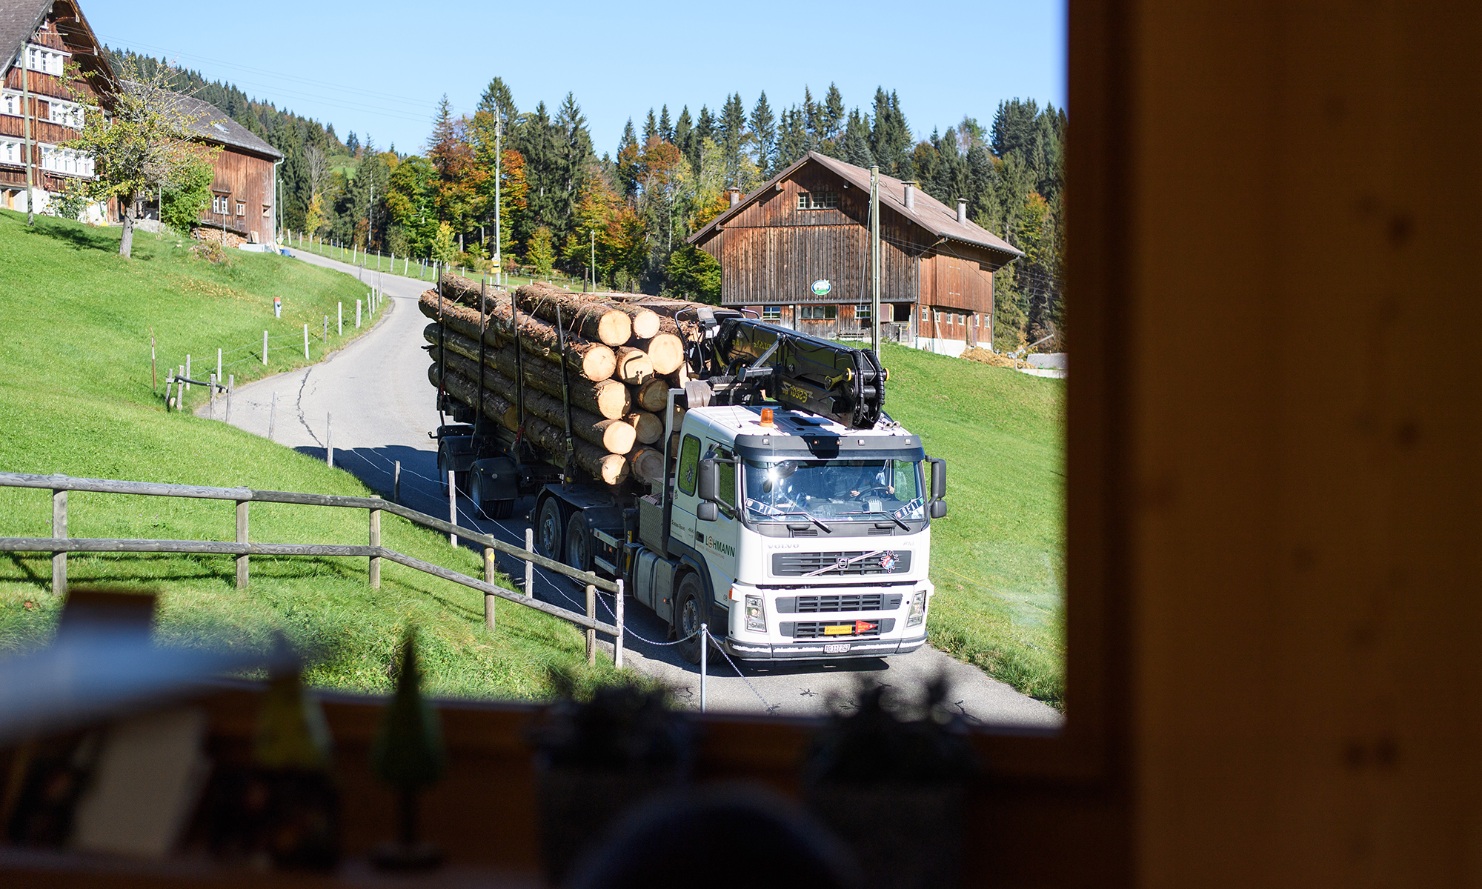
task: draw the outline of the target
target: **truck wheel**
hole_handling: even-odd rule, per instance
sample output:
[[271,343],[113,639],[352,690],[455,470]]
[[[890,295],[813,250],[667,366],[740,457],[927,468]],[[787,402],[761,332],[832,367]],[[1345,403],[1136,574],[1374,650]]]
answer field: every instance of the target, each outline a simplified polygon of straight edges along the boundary
[[686,662],[699,665],[701,658],[701,646],[707,642],[699,634],[702,623],[708,623],[704,586],[694,573],[685,575],[679,586],[674,615],[674,629],[678,637],[683,640],[678,645],[679,652]]
[[486,514],[491,518],[497,520],[503,520],[508,519],[514,515],[516,501],[512,499],[488,500],[485,510]]
[[554,497],[547,497],[541,504],[535,525],[534,544],[537,553],[550,559],[560,559],[562,551],[562,532],[561,513],[559,501]]
[[570,517],[566,526],[565,541],[565,563],[571,567],[584,572],[592,570],[592,539],[583,516],[579,510]]

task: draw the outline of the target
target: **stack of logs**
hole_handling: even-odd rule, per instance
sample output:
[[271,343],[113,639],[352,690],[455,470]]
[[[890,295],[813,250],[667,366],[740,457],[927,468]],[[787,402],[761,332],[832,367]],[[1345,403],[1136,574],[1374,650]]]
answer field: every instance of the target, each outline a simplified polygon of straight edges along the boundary
[[[519,431],[522,418],[520,399],[523,389],[523,437],[541,457],[556,466],[564,466],[568,452],[567,415],[562,391],[570,391],[570,444],[575,467],[606,484],[618,485],[631,478],[646,485],[661,482],[665,472],[662,440],[669,388],[682,386],[687,377],[684,362],[686,342],[697,336],[697,328],[683,316],[693,303],[620,294],[577,294],[539,283],[520,287],[513,293],[447,274],[436,289],[425,292],[420,301],[421,312],[433,321],[423,330],[433,360],[428,379],[448,395],[510,431]],[[523,375],[523,388],[514,381]]]

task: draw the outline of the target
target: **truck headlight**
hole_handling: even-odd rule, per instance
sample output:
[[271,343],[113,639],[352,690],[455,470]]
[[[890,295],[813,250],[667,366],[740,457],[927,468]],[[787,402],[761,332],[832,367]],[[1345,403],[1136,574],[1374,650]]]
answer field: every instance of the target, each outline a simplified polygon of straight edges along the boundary
[[914,592],[911,596],[910,607],[907,622],[907,627],[918,626],[924,621],[926,601],[926,592],[922,590]]
[[762,602],[762,596],[747,594],[744,599],[745,627],[748,632],[766,632],[766,620]]

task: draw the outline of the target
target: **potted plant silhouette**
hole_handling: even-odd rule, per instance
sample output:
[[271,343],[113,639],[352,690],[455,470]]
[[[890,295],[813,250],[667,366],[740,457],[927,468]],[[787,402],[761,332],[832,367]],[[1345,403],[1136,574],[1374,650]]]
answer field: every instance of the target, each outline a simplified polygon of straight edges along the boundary
[[692,757],[691,734],[689,723],[671,708],[668,691],[627,683],[599,687],[580,698],[566,681],[563,696],[546,711],[530,736],[536,751],[542,855],[549,881],[559,883],[586,848],[628,809],[655,793],[680,784],[687,778]]
[[423,870],[435,867],[442,862],[442,851],[420,839],[417,819],[420,794],[442,777],[447,762],[437,713],[421,694],[414,629],[408,629],[402,644],[395,692],[387,709],[372,749],[372,766],[377,777],[393,788],[396,794],[397,837],[394,841],[379,848],[373,856],[378,867],[393,870]]
[[809,745],[804,766],[804,788],[808,807],[849,846],[861,871],[869,876],[869,884],[887,889],[948,889],[961,883],[962,829],[967,787],[978,767],[962,718],[948,703],[949,682],[942,675],[928,683],[919,699],[912,700],[873,680],[862,681],[852,697],[834,700],[832,716]]

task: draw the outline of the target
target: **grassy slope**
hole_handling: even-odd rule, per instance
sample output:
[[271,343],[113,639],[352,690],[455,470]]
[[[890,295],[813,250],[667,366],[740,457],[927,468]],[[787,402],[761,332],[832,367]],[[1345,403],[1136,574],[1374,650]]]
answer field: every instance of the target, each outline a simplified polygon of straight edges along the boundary
[[1063,580],[1064,562],[1063,383],[887,344],[882,359],[891,372],[886,409],[896,420],[921,435],[929,455],[947,458],[949,516],[933,525],[932,578],[938,590],[929,625],[931,643],[1034,696],[1059,706],[1064,686]]
[[[364,297],[364,287],[352,279],[272,255],[235,253],[220,267],[196,258],[174,237],[137,233],[132,261],[116,256],[118,233],[40,217],[32,230],[18,214],[0,210],[0,470],[358,495],[370,493],[352,476],[223,424],[165,411],[150,385],[150,328],[156,336],[162,374],[192,354],[198,379],[214,369],[216,348],[239,382],[302,363],[302,324],[317,332],[338,303]],[[212,633],[237,645],[265,646],[278,628],[298,643],[334,650],[309,676],[316,684],[355,690],[388,690],[387,665],[402,626],[414,622],[422,631],[426,677],[435,693],[531,698],[548,695],[551,671],[580,675],[585,669],[579,632],[563,622],[511,605],[500,606],[498,632],[484,632],[480,594],[388,564],[379,593],[368,589],[364,560],[253,559],[250,591],[237,593],[232,559],[174,556],[72,556],[68,564],[71,581],[117,580],[162,591],[159,634],[179,640]],[[235,517],[231,503],[74,494],[68,500],[72,536],[137,536],[188,539],[232,539]],[[0,648],[32,644],[49,635],[58,605],[49,595],[50,558],[0,556]],[[365,513],[255,504],[251,515],[252,539],[276,542],[364,543]],[[481,571],[474,553],[449,548],[445,539],[388,517],[382,530],[385,545],[470,573]],[[0,489],[0,535],[49,536],[48,492]],[[268,368],[259,361],[264,328],[274,340]],[[284,297],[283,319],[272,319],[271,299]],[[314,361],[339,342],[312,346]]]

